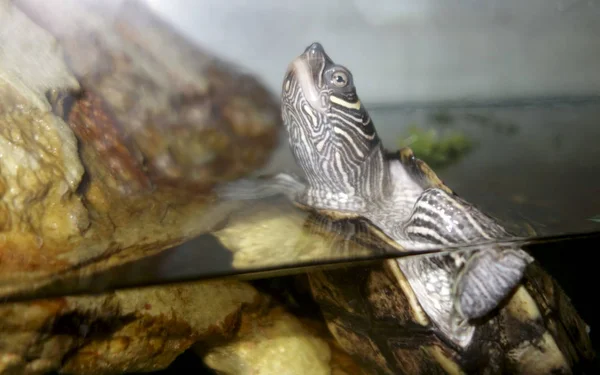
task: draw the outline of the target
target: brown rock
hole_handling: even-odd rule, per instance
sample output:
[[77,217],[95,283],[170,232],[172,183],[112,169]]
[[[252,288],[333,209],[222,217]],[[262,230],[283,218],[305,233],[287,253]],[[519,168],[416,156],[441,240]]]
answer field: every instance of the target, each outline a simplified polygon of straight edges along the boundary
[[[238,73],[237,69],[203,52],[165,26],[136,2],[52,2],[25,0],[0,2],[0,130],[0,298],[34,290],[61,278],[83,276],[152,254],[208,231],[227,213],[215,203],[210,191],[214,185],[248,173],[265,163],[278,137],[280,123],[277,103],[254,78]],[[244,312],[258,309],[262,298],[247,283],[215,281],[28,302],[0,304],[0,374],[39,374],[54,371],[77,374],[147,371],[163,368],[195,342],[222,342],[234,335]]]
[[51,371],[72,374],[116,374],[126,372],[159,370],[166,367],[181,353],[197,341],[228,339],[234,334],[243,310],[251,311],[259,308],[261,299],[256,290],[247,284],[230,281],[215,281],[121,291],[95,296],[70,297],[44,301],[0,305],[0,374],[20,373],[42,374]]
[[12,3],[0,1],[0,21],[5,31],[0,39],[0,154],[0,297],[37,288],[58,277],[88,274],[154,253],[210,230],[225,212],[213,204],[211,189],[215,184],[239,177],[261,166],[274,148],[281,126],[276,101],[255,78],[241,73],[234,67],[207,54],[174,32],[136,1],[101,2],[17,0]]

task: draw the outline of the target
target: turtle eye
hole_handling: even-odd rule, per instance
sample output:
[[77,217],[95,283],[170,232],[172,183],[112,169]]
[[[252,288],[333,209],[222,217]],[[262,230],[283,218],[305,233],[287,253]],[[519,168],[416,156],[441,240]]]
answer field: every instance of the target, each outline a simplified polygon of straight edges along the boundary
[[332,74],[331,83],[332,81],[333,85],[337,87],[342,88],[348,85],[348,76],[345,72],[341,71],[337,71]]

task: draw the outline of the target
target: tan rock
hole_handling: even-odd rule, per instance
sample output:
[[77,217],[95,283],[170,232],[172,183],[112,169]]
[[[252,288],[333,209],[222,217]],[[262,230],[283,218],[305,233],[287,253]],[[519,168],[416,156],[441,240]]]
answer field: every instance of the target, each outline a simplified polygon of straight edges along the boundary
[[256,290],[247,284],[231,281],[212,281],[120,291],[96,296],[83,296],[41,301],[0,305],[0,374],[42,374],[51,371],[73,374],[116,374],[126,372],[159,370],[166,367],[180,354],[197,341],[208,340],[223,340],[233,336],[243,309],[251,310],[259,308],[261,299]]
[[181,37],[137,1],[77,1],[51,2],[32,0],[0,1],[0,22],[4,30],[0,35],[0,176],[0,296],[34,290],[58,277],[89,274],[155,253],[210,230],[229,210],[214,204],[211,189],[215,184],[239,177],[259,167],[266,161],[275,145],[281,127],[277,103],[259,82],[230,65],[208,54]]
[[204,359],[205,363],[220,374],[229,375],[298,375],[306,374],[339,375],[363,374],[361,368],[346,354],[337,346],[322,322],[310,319],[299,319],[281,308],[276,307],[265,313],[246,314],[242,318],[240,328],[232,340],[224,344],[211,347],[207,350],[204,345],[199,344],[194,348]]

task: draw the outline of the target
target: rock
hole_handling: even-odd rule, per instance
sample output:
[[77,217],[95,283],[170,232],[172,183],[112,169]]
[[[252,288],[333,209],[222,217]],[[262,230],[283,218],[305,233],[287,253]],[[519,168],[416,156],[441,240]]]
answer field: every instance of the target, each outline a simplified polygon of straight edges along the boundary
[[[277,102],[257,80],[191,44],[156,18],[139,3],[127,1],[80,1],[50,2],[30,0],[0,1],[0,221],[0,298],[30,293],[57,280],[87,276],[150,255],[211,230],[232,208],[216,204],[212,191],[215,184],[248,174],[265,163],[277,141],[281,127]],[[111,292],[90,296],[75,296],[0,304],[0,374],[91,373],[107,374],[161,369],[196,342],[224,342],[234,336],[244,314],[263,309],[263,299],[250,284],[231,281],[212,281]]]
[[265,163],[277,141],[281,127],[277,102],[257,80],[191,44],[154,16],[141,3],[129,1],[78,1],[52,2],[20,0],[13,2],[0,2],[1,43],[0,58],[0,160],[0,296],[34,290],[59,277],[89,274],[155,253],[210,230],[226,213],[214,203],[211,189],[215,184],[245,175]]
[[298,318],[279,307],[275,307],[264,314],[247,314],[242,317],[240,328],[233,339],[222,345],[218,345],[206,350],[202,344],[197,344],[195,349],[204,359],[205,363],[220,374],[227,375],[270,375],[279,374],[354,375],[363,373],[360,367],[346,354],[337,345],[329,334],[322,321]]
[[0,305],[0,374],[42,374],[52,371],[69,374],[115,374],[127,372],[152,371],[167,367],[176,357],[197,341],[206,340],[227,339],[234,334],[243,309],[253,310],[260,306],[261,298],[257,291],[248,284],[232,281],[211,281],[159,287],[125,290],[94,296],[82,296]]

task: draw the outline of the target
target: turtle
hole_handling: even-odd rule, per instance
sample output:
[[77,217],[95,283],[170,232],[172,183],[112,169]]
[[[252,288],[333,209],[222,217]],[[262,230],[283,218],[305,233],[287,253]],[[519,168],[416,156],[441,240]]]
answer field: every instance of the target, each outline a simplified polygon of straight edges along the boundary
[[445,185],[428,165],[416,157],[409,147],[392,153],[385,149],[366,108],[359,98],[350,69],[333,62],[320,43],[315,42],[289,64],[282,84],[281,111],[292,154],[305,176],[286,173],[241,180],[219,187],[221,199],[257,199],[282,194],[301,209],[311,212],[314,221],[359,222],[368,230],[373,246],[398,251],[444,249],[440,252],[386,260],[374,265],[310,272],[308,276],[313,296],[320,306],[331,332],[341,346],[374,373],[524,373],[529,374],[572,373],[595,360],[587,326],[560,287],[514,239],[515,235],[506,230],[494,217],[486,214]]

